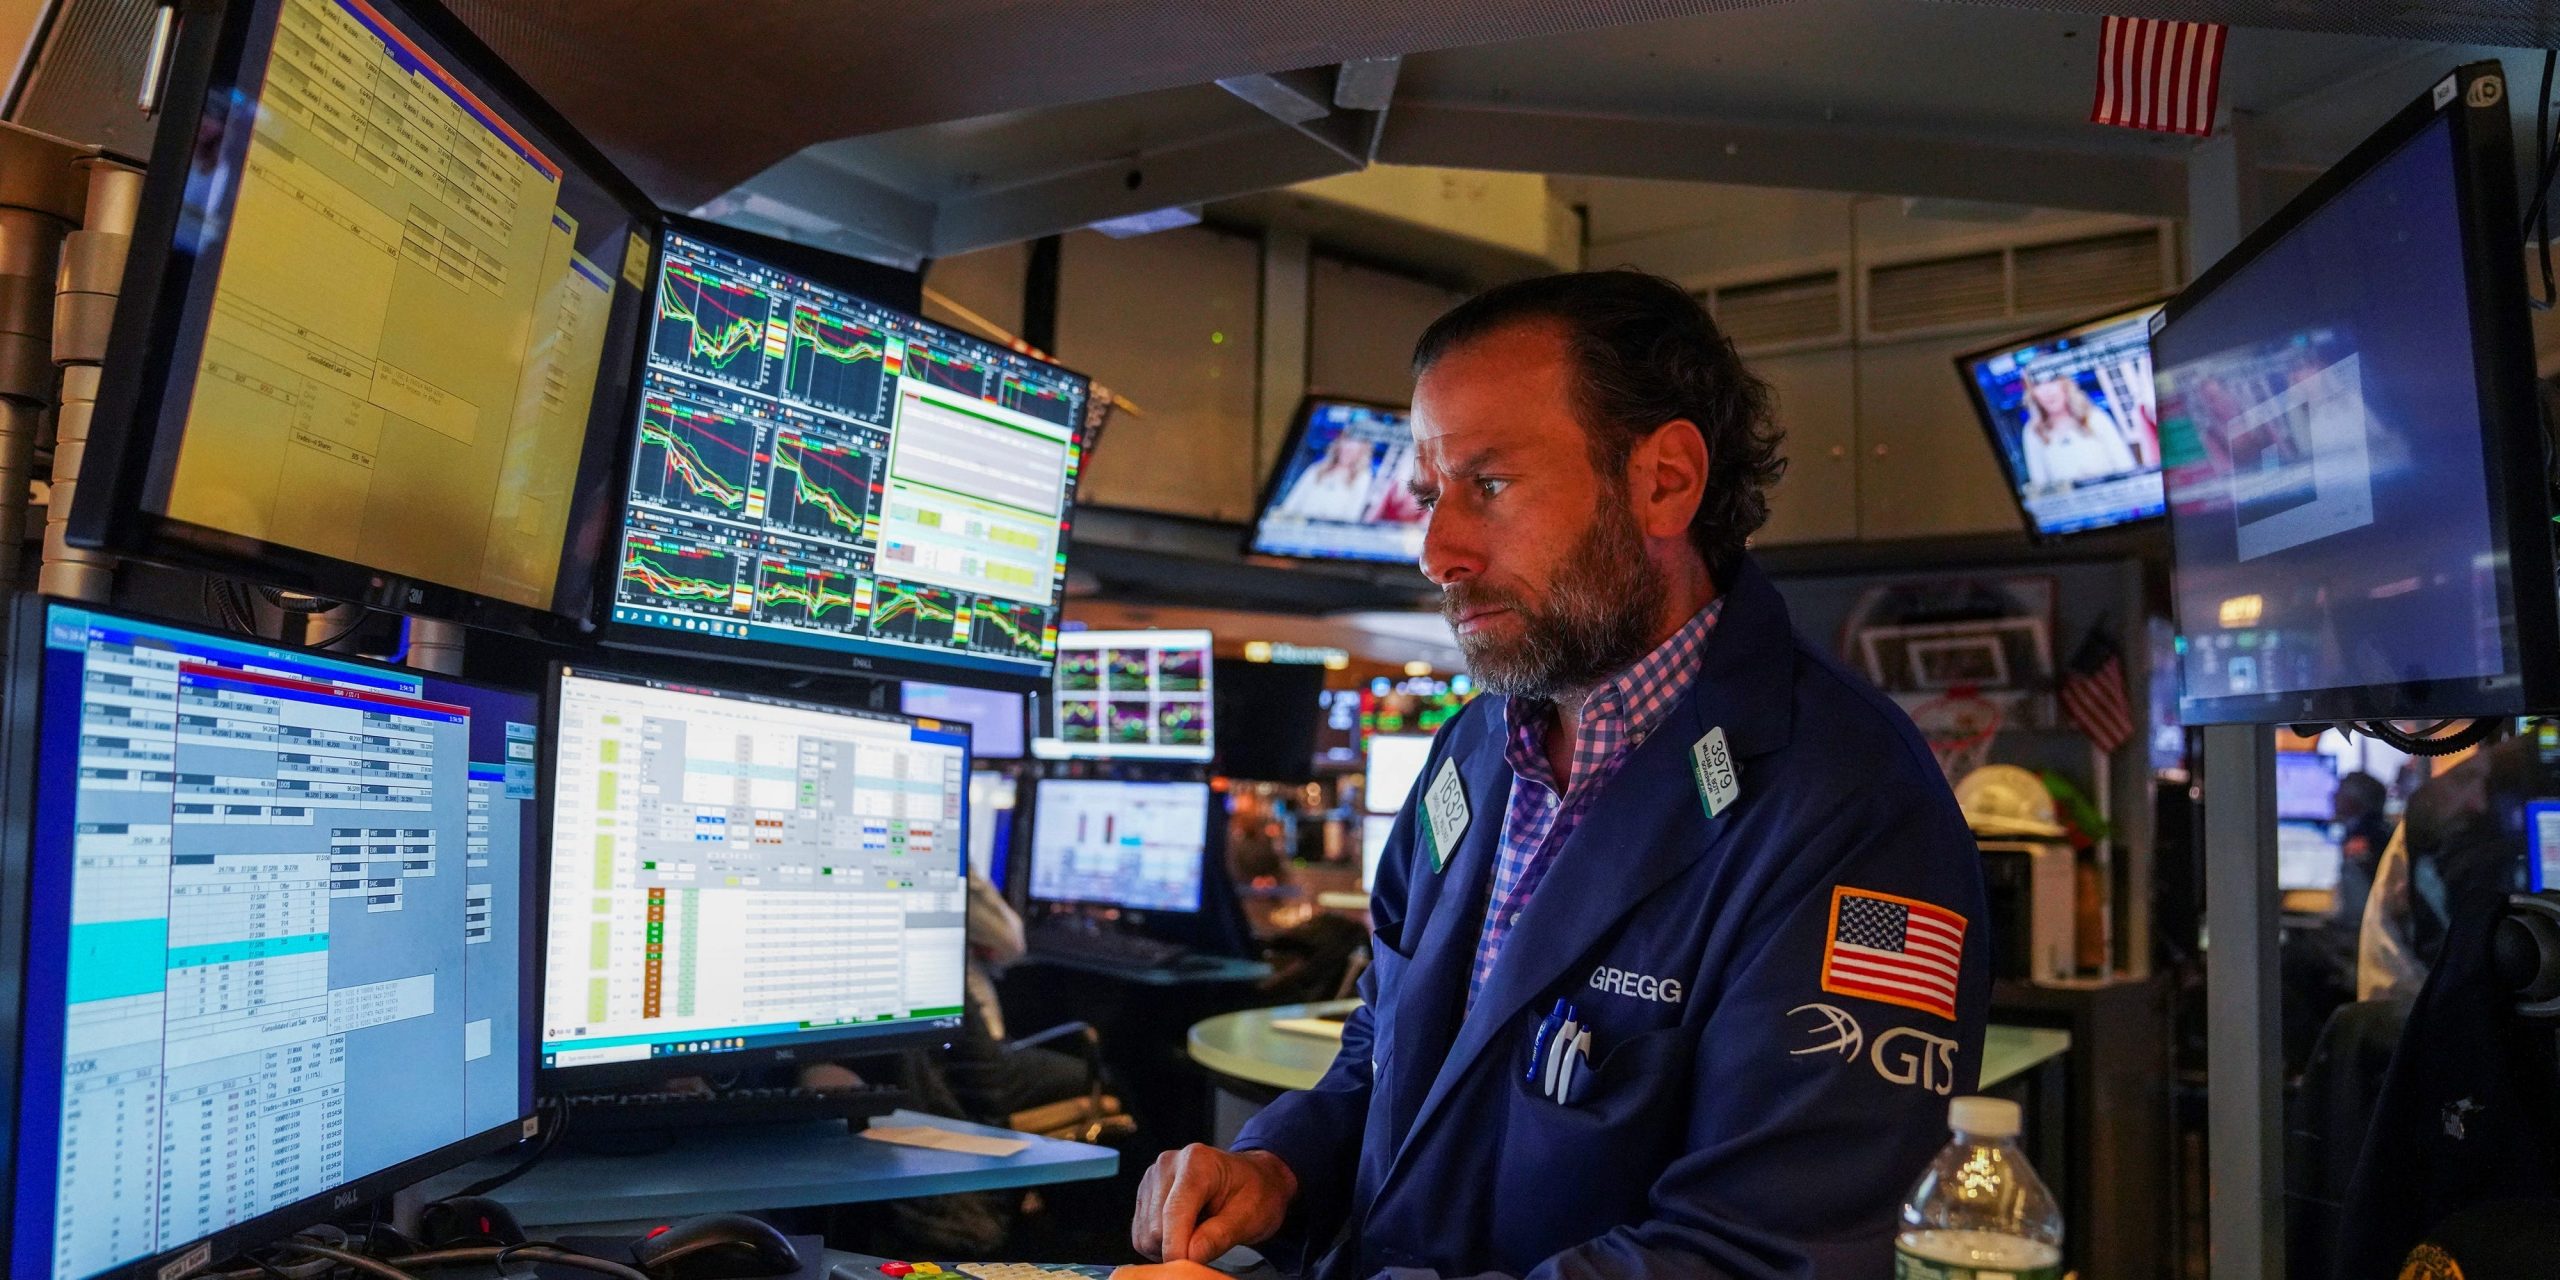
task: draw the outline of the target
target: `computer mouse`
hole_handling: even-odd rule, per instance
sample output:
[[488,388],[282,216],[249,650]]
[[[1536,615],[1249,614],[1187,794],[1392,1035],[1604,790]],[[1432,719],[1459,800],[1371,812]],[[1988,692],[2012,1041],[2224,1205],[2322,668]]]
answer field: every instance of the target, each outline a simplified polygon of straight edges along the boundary
[[795,1274],[802,1264],[797,1250],[789,1239],[773,1226],[748,1214],[726,1213],[693,1217],[660,1229],[632,1246],[633,1263],[656,1280],[727,1280],[731,1277],[757,1277]]
[[525,1243],[528,1238],[509,1208],[488,1196],[451,1197],[425,1206],[420,1213],[420,1240],[431,1247],[444,1248],[465,1245],[513,1245]]

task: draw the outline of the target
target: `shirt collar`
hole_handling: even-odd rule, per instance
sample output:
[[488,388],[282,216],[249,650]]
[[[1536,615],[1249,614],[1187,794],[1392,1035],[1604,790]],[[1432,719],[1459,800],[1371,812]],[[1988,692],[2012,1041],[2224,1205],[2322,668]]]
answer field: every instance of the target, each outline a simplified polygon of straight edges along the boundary
[[[1702,651],[1721,614],[1726,597],[1720,595],[1697,612],[1660,645],[1622,671],[1597,685],[1584,705],[1577,737],[1587,738],[1603,727],[1617,737],[1620,751],[1631,750],[1651,734],[1695,680]],[[1548,702],[1514,698],[1505,704],[1507,724],[1506,756],[1515,773],[1544,778],[1553,773],[1545,756],[1544,738],[1555,711]]]

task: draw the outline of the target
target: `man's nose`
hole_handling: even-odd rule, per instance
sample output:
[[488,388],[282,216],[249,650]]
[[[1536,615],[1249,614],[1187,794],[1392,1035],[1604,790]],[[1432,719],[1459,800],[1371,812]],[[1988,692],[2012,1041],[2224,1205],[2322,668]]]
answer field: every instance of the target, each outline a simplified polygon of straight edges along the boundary
[[1426,578],[1436,585],[1444,588],[1480,575],[1484,568],[1481,541],[1472,522],[1442,506],[1434,510],[1426,521],[1420,567]]

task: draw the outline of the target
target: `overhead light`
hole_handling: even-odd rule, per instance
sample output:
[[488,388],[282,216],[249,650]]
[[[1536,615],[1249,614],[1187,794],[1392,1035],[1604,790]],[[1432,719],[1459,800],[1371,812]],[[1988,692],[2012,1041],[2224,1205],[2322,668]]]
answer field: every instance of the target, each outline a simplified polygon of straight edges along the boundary
[[1433,667],[1429,662],[1416,660],[1408,662],[1404,665],[1404,673],[1409,677],[1426,677],[1432,674]]
[[1163,231],[1199,225],[1203,219],[1199,206],[1174,206],[1088,223],[1091,229],[1116,239],[1125,239]]

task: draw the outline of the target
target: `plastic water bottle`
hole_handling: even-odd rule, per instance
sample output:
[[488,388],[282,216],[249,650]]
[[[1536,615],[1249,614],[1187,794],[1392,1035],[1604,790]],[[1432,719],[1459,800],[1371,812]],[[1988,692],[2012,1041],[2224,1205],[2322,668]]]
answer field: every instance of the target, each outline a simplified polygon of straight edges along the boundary
[[1904,1205],[1896,1253],[1896,1280],[2060,1280],[2063,1219],[2052,1196],[2016,1144],[2022,1121],[2018,1104],[1986,1096],[1953,1099],[1949,1117],[1954,1136],[1918,1181]]

